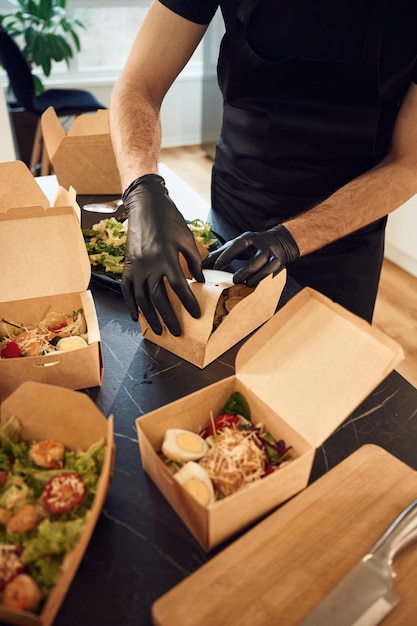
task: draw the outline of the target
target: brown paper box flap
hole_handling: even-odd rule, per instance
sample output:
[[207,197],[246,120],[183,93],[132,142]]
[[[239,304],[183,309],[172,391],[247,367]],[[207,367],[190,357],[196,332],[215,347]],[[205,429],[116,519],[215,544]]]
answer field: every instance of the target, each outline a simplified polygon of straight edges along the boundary
[[85,449],[95,442],[107,436],[107,421],[95,404],[86,394],[50,384],[28,381],[19,386],[19,388],[4,400],[1,407],[1,421],[3,422],[13,415],[22,423],[22,437],[27,440],[44,438],[46,427],[48,430],[48,438],[58,440],[73,449]]
[[122,192],[120,180],[112,149],[108,141],[102,140],[102,145],[97,142],[97,138],[86,138],[78,137],[70,143],[64,141],[57,154],[51,159],[57,179],[61,185],[65,187],[74,186],[80,195],[116,195]]
[[108,110],[99,110],[95,113],[81,115],[76,118],[66,134],[53,107],[49,107],[41,117],[41,122],[43,137],[49,158],[53,166],[55,174],[60,185],[66,188],[73,186],[80,195],[118,194],[122,192],[121,183],[115,159],[109,132]]
[[[190,315],[182,305],[178,299],[173,296],[172,301],[174,309],[179,318],[183,328],[183,333],[181,337],[174,339],[174,344],[184,341],[189,342],[191,337],[199,343],[205,346],[212,332],[214,314],[218,300],[223,290],[233,285],[233,274],[221,271],[203,270],[205,278],[205,282],[201,283],[194,281],[190,281],[189,285],[200,305],[201,311],[201,317],[197,320]],[[163,332],[168,335],[166,327]]]
[[0,249],[5,250],[14,250],[13,254],[4,255],[2,273],[3,277],[0,298],[2,302],[66,293],[86,291],[91,275],[91,268],[78,218],[72,207],[43,209],[40,207],[31,209],[15,209],[5,215],[0,213]]
[[14,161],[12,162],[5,162],[0,164],[0,213],[6,213],[11,207],[34,206],[41,206],[46,209],[49,205],[47,198],[25,164],[21,161]]
[[[30,207],[37,206],[45,209],[50,207],[50,203],[26,165],[20,161],[0,163],[0,213],[6,213],[13,208]],[[81,211],[76,199],[76,191],[72,187],[68,186],[68,190],[60,186],[57,191],[54,199],[53,206],[57,207],[72,206],[80,221]]]
[[236,359],[236,375],[272,408],[302,434],[308,442],[316,448],[323,443],[335,429],[369,394],[392,370],[403,357],[402,349],[397,343],[367,323],[312,289],[305,288],[293,298],[240,349]]
[[67,137],[74,137],[84,135],[90,136],[97,135],[109,135],[109,112],[105,109],[101,109],[96,112],[77,116],[67,133]]
[[189,284],[191,290],[194,294],[200,306],[201,314],[200,318],[196,319],[189,314],[167,283],[167,292],[174,311],[182,328],[182,335],[178,337],[173,337],[164,325],[161,338],[154,334],[148,325],[146,319],[141,315],[141,325],[144,336],[158,343],[162,341],[165,348],[175,353],[179,350],[183,350],[192,357],[192,353],[197,355],[197,359],[204,359],[204,354],[207,342],[212,332],[214,314],[217,302],[223,290],[233,285],[232,274],[225,272],[218,272],[204,269],[205,283],[200,283],[190,279]]
[[61,143],[64,139],[66,135],[65,131],[53,107],[49,107],[43,114],[41,117],[41,124],[43,139],[50,161],[54,157]]
[[71,126],[66,133],[54,108],[50,106],[43,114],[41,120],[42,128],[45,133],[45,141],[48,153],[51,158],[54,157],[65,138],[70,138],[70,142],[76,141],[79,136],[83,142],[90,137],[93,141],[103,139],[110,142],[109,131],[109,119],[108,110],[99,110],[95,113],[83,114],[76,117]]
[[61,186],[59,186],[53,203],[55,207],[66,206],[71,206],[76,214],[80,223],[81,223],[81,209],[77,202],[76,197],[76,190],[71,186],[68,187],[68,191]]
[[80,293],[81,302],[85,318],[88,322],[88,343],[100,342],[100,330],[95,306],[93,296],[90,290]]

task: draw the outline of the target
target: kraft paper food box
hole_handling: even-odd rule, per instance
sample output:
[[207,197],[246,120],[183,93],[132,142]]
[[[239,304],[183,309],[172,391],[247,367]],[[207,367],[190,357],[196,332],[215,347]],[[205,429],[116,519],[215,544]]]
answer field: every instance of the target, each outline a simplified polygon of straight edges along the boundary
[[174,310],[183,330],[181,337],[174,337],[165,326],[161,335],[156,335],[140,312],[139,321],[143,337],[186,360],[200,368],[205,367],[268,320],[275,312],[286,281],[286,270],[281,271],[274,279],[271,275],[260,282],[253,291],[238,301],[224,317],[219,325],[215,327],[216,312],[222,293],[231,288],[246,289],[245,285],[233,286],[233,273],[213,270],[203,270],[205,277],[205,284],[189,279],[189,285],[201,307],[201,318],[195,319],[187,312],[171,289],[167,285],[167,291]]
[[122,193],[121,183],[114,155],[109,132],[109,115],[108,110],[101,109],[94,113],[78,115],[66,133],[53,107],[49,107],[43,114],[41,118],[42,133],[48,155],[59,184],[65,188],[72,186],[76,189],[78,195],[117,195]]
[[82,308],[87,328],[87,346],[73,351],[58,351],[42,356],[0,359],[0,400],[5,398],[24,381],[30,380],[58,385],[74,389],[81,389],[100,385],[102,381],[103,366],[100,335],[96,311],[92,295],[88,289],[91,273],[91,269],[79,221],[79,208],[76,204],[74,190],[67,191],[60,187],[52,207],[24,163],[16,161],[0,164],[0,245],[2,250],[12,250],[11,254],[4,254],[2,266],[2,278],[0,292],[0,318],[24,325],[36,324],[47,310],[69,314]]
[[[136,419],[141,461],[145,470],[205,551],[209,551],[267,514],[307,486],[316,450],[387,375],[403,357],[402,348],[389,337],[316,291],[306,288],[297,294],[243,344],[236,356],[235,374]],[[170,428],[181,428],[196,432],[210,424],[209,412],[216,416],[232,393],[237,391],[244,395],[250,407],[254,424],[260,422],[277,439],[283,439],[291,448],[292,459],[281,468],[206,507],[201,506],[175,479],[159,454],[166,430]]]
[[45,439],[52,439],[62,442],[69,450],[87,450],[89,446],[103,439],[106,446],[105,455],[95,497],[87,520],[76,544],[67,554],[62,565],[62,572],[55,586],[48,597],[39,614],[7,608],[0,603],[0,622],[28,626],[51,626],[82,560],[102,509],[112,478],[114,464],[115,450],[113,428],[113,416],[105,417],[86,394],[43,383],[25,382],[2,403],[0,420],[2,424],[12,416],[18,419],[21,425],[20,439],[30,442]]

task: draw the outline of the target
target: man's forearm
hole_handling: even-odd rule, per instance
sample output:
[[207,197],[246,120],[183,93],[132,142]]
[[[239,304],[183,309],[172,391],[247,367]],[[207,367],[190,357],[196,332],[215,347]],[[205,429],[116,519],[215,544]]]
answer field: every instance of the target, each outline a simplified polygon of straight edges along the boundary
[[194,23],[183,18],[160,3],[154,0],[149,9],[135,39],[123,71],[113,89],[110,106],[110,130],[114,152],[123,187],[124,189],[136,178],[149,173],[157,173],[158,161],[161,143],[160,108],[167,92],[192,55],[205,33],[207,26]]
[[124,190],[133,180],[145,174],[158,172],[158,162],[161,143],[161,131],[159,115],[159,109],[153,107],[145,97],[124,83],[118,82],[114,88],[110,108],[110,133],[116,161]]
[[284,224],[296,241],[302,255],[312,252],[385,216],[400,206],[417,192],[417,85],[411,84],[400,110],[393,133],[390,153],[378,166],[342,187],[326,200],[309,211]]
[[387,160],[383,164],[355,179],[341,188],[324,201],[312,209],[285,223],[286,228],[290,231],[296,241],[302,255],[315,251],[332,242],[367,225],[388,214],[400,206],[417,192],[417,172],[415,164],[404,165],[394,161]]

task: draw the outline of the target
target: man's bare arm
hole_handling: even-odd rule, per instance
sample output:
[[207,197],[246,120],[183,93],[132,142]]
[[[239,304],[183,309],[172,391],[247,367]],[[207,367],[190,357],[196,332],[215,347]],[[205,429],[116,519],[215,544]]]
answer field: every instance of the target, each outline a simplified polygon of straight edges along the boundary
[[127,187],[133,180],[145,174],[156,173],[161,142],[160,109],[163,99],[175,79],[185,66],[204,34],[206,27],[185,20],[154,0],[136,37],[123,71],[113,89],[110,106],[110,134],[123,188]]
[[402,106],[395,126],[391,152],[378,166],[342,187],[322,203],[303,214],[285,223],[285,227],[290,231],[296,241],[302,255],[312,252],[390,213],[401,205],[417,192],[417,86],[412,84]]

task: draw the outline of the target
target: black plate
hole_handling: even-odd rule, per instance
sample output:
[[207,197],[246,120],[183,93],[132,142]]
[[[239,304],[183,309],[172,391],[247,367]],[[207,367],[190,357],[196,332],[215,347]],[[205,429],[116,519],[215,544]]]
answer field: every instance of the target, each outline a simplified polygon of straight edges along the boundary
[[117,279],[103,272],[101,273],[92,267],[91,270],[91,282],[94,284],[98,284],[106,287],[110,289],[116,293],[121,294],[121,279]]
[[[112,203],[120,199],[120,196],[77,196],[77,202],[81,208],[81,228],[92,228],[93,225],[106,218],[113,217],[121,221],[125,220],[127,216],[125,210],[123,203],[114,212],[104,211],[91,211],[84,209],[84,206],[90,204],[99,204]],[[103,285],[109,288],[116,293],[121,293],[121,278],[107,274],[101,269],[91,266],[91,279],[93,283]]]

